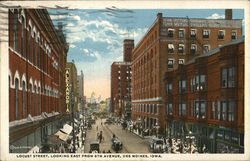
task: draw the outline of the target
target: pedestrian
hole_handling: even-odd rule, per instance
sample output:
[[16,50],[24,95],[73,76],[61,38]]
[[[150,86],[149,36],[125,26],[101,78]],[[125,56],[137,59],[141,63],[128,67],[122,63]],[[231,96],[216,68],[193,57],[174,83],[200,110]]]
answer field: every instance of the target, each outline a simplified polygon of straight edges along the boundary
[[97,139],[99,139],[99,133],[97,131]]
[[96,130],[98,131],[98,126],[97,124]]

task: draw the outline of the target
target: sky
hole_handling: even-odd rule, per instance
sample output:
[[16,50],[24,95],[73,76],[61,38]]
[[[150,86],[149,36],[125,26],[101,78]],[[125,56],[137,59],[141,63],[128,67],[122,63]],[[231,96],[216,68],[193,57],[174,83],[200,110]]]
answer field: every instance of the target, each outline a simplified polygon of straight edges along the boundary
[[[128,9],[106,8],[107,9],[89,10],[91,9],[79,10],[62,10],[58,11],[52,10],[48,10],[55,25],[59,21],[63,22],[64,30],[69,47],[67,61],[70,62],[74,61],[79,75],[82,69],[84,76],[84,92],[88,99],[93,91],[97,96],[101,95],[102,100],[103,99],[110,97],[110,84],[111,64],[115,61],[123,61],[123,39],[134,39],[135,45],[140,41],[147,31],[157,18],[157,13],[163,13],[163,17],[183,17],[196,18],[219,19],[225,19],[224,9],[136,9]],[[240,9],[233,9],[233,19],[243,19],[244,24],[244,10]]]

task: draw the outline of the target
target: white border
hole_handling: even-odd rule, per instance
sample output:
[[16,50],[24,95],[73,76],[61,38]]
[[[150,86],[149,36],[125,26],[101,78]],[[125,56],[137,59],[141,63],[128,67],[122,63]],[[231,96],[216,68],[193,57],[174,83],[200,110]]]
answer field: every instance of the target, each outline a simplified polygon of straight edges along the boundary
[[[183,0],[169,1],[164,1],[76,1],[55,1],[57,2],[49,1],[34,1],[36,2],[28,1],[7,1],[1,2],[1,4],[14,5],[16,6],[19,5],[26,7],[36,7],[40,5],[43,6],[54,7],[55,4],[62,6],[78,9],[82,8],[95,9],[99,9],[107,7],[115,6],[118,8],[141,9],[186,9],[192,8],[205,9],[240,8],[246,9],[244,14],[245,18],[245,49],[249,49],[250,40],[249,39],[250,28],[249,23],[250,11],[249,13],[250,2],[246,0],[242,0],[216,1],[212,0],[208,1],[185,1]],[[8,120],[9,113],[8,112],[8,78],[9,67],[8,46],[8,42],[0,42],[0,85],[1,95],[0,100],[1,110],[0,114],[1,118],[1,129],[0,152],[1,160],[17,160],[17,155],[13,154],[8,154],[9,138],[8,140],[9,133]],[[129,159],[130,160],[199,160],[250,160],[250,146],[246,143],[249,142],[250,134],[249,136],[250,130],[249,126],[250,118],[250,108],[245,108],[245,154],[200,154],[196,155],[192,154],[186,154],[181,155],[171,154],[165,154],[163,158],[153,158],[147,159],[137,158]],[[250,88],[249,85],[249,74],[250,76],[249,67],[249,50],[245,50],[245,105],[250,104],[249,95]],[[91,160],[93,159],[97,160],[96,158],[53,158],[53,160]],[[8,19],[0,19],[0,25],[6,23]],[[19,160],[34,160],[34,158],[24,158]],[[4,34],[8,34],[7,31],[0,31],[0,35]],[[129,160],[126,158],[119,158],[113,160]],[[39,160],[48,160],[48,158],[39,158]],[[107,160],[107,158],[98,158],[98,160],[103,160]],[[4,9],[5,11],[8,9]]]

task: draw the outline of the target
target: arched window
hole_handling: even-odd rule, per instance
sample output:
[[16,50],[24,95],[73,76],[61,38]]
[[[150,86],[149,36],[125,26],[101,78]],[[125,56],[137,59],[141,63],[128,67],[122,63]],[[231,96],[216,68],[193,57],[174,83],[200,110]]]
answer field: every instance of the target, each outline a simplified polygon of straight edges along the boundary
[[33,87],[31,83],[30,84],[29,98],[29,114],[33,115],[32,114],[32,95]]
[[22,96],[23,100],[22,98],[23,108],[23,118],[26,118],[27,109],[26,104],[26,95],[25,88],[26,90],[26,85],[25,81],[23,81],[22,88]]
[[41,94],[40,87],[38,87],[38,114],[41,114]]
[[37,65],[40,69],[40,38],[38,36],[38,43],[37,56]]
[[18,93],[19,87],[19,80],[17,79],[15,79],[15,120],[18,120],[19,118],[19,97]]
[[22,17],[22,33],[21,37],[22,49],[21,53],[23,57],[24,56],[25,58],[26,55],[25,51],[26,47],[25,46],[26,36],[25,21],[24,17]]
[[[34,86],[34,105],[38,105],[37,104],[37,88],[35,84]],[[34,106],[34,115],[38,114],[37,113],[36,107]]]
[[36,67],[37,61],[37,56],[36,53],[37,55],[36,50],[36,45],[35,34],[34,32],[33,46],[33,62]]
[[14,45],[13,46],[14,50],[18,52],[18,10],[16,9],[15,8],[14,13],[13,30],[14,35],[13,39]]
[[32,43],[31,45],[32,41],[32,28],[33,27],[29,26],[29,36],[28,40],[29,48],[29,58],[28,56],[30,62],[31,60],[32,62]]

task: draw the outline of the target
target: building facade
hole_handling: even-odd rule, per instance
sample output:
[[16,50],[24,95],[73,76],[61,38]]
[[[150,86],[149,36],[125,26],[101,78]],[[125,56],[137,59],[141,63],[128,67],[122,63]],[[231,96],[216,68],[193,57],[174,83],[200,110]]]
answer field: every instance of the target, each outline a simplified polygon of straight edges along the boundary
[[74,62],[67,62],[66,65],[65,73],[66,75],[66,86],[68,89],[66,93],[67,94],[66,98],[69,100],[66,100],[67,107],[67,111],[70,112],[72,112],[73,109],[75,113],[80,111],[80,109],[78,109],[78,91],[77,74],[77,70],[75,65]]
[[[26,152],[36,145],[40,146],[46,144],[48,135],[52,134],[60,128],[60,124],[69,116],[66,114],[65,93],[64,70],[66,62],[66,58],[68,50],[68,45],[66,42],[63,34],[61,28],[56,29],[53,24],[46,9],[10,9],[9,12],[9,114],[10,148],[10,152]],[[27,148],[12,148],[17,146],[22,146]]]
[[131,61],[132,51],[134,47],[134,40],[126,39],[124,40],[123,51],[124,51],[123,56],[123,61],[121,62],[114,62],[111,66],[111,112],[113,112],[116,116],[123,117],[128,119],[131,118]]
[[156,127],[160,126],[160,132],[164,132],[164,102],[165,88],[164,81],[165,72],[174,70],[187,61],[197,56],[202,55],[232,40],[237,39],[242,35],[242,20],[229,19],[206,19],[182,18],[163,17],[161,13],[158,13],[157,18],[151,27],[134,49],[132,55],[132,119],[139,122],[143,128],[154,129],[154,133]]
[[77,76],[78,92],[78,106],[80,107],[78,107],[81,113],[85,110],[82,109],[85,107],[84,94],[84,76],[82,71],[81,70],[81,74]]
[[165,79],[165,91],[166,95],[165,100],[165,116],[166,133],[168,137],[178,138],[184,141],[191,136],[195,136],[195,141],[198,146],[199,152],[205,146],[210,153],[244,153],[244,38],[235,40],[205,54],[196,58],[192,59],[184,65],[181,65],[177,70],[166,72]]

